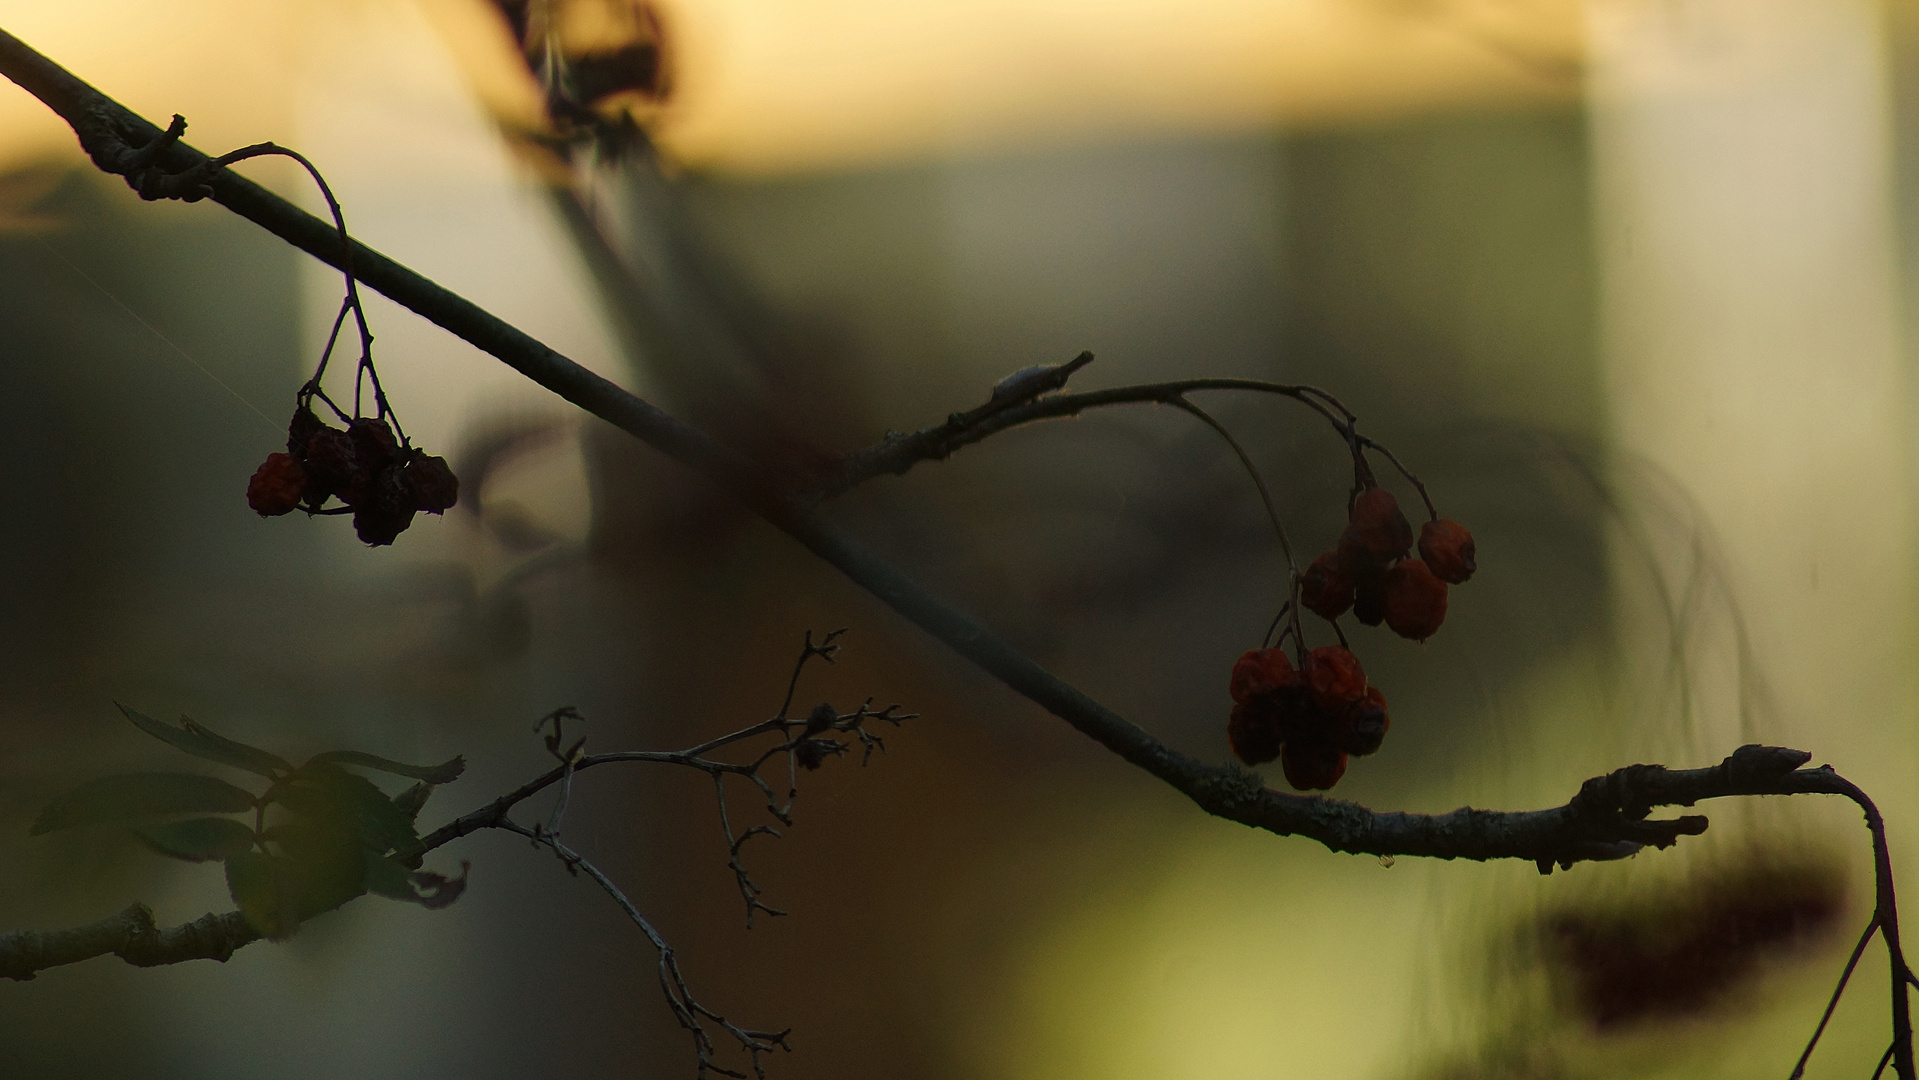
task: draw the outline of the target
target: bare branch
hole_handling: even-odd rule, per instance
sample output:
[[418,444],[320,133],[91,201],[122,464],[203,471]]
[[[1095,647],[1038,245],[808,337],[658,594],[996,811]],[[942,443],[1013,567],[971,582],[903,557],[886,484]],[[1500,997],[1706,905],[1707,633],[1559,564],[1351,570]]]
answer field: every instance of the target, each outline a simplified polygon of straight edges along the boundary
[[[1636,764],[1587,781],[1568,804],[1548,810],[1502,812],[1463,808],[1443,814],[1378,813],[1351,802],[1286,794],[1264,787],[1255,775],[1238,770],[1206,770],[1195,777],[1190,795],[1209,812],[1255,827],[1307,836],[1336,851],[1364,854],[1482,860],[1516,858],[1534,861],[1544,873],[1579,862],[1624,858],[1648,846],[1663,847],[1706,830],[1706,818],[1694,814],[1664,821],[1646,819],[1653,807],[1690,806],[1705,799],[1760,795],[1835,794],[1858,800],[1864,796],[1829,767],[1798,768],[1810,755],[1782,748],[1747,745],[1714,767],[1679,770]],[[121,951],[122,943],[138,936],[122,916],[56,935],[23,931],[0,936],[0,974],[22,979],[35,970]],[[407,861],[416,867],[425,853],[484,828],[520,829],[507,814],[517,804],[565,778],[568,766],[562,765],[428,834]],[[229,913],[160,932],[165,948],[141,945],[125,956],[131,962],[168,963],[201,958],[221,959],[258,936],[248,931],[201,937],[199,946],[187,941],[189,929],[217,919],[227,926],[239,913]],[[749,766],[713,761],[684,752],[620,752],[579,757],[574,772],[619,761],[676,764],[716,774],[748,774]],[[890,710],[865,716],[897,719]],[[59,938],[57,950],[41,942]],[[1303,820],[1310,828],[1291,828]]]
[[815,472],[810,497],[825,501],[880,475],[903,475],[921,462],[943,460],[958,450],[1009,429],[1039,421],[1077,416],[1088,409],[1137,404],[1159,404],[1177,407],[1186,394],[1209,390],[1231,390],[1271,394],[1295,399],[1318,412],[1346,438],[1349,421],[1336,416],[1332,409],[1351,417],[1332,396],[1314,387],[1238,378],[1199,378],[1043,397],[1009,407],[993,400],[969,412],[952,414],[944,423],[909,433],[891,432],[877,444],[845,455],[840,461]]
[[239,948],[260,939],[260,935],[238,911],[219,915],[209,914],[188,924],[162,929],[156,928],[151,910],[144,903],[135,903],[117,914],[85,926],[53,932],[19,931],[0,935],[0,976],[22,981],[32,979],[38,971],[112,954],[141,967],[160,966],[198,959],[226,960]]
[[691,1033],[697,1052],[699,1073],[702,1077],[709,1071],[743,1079],[745,1074],[721,1066],[713,1060],[714,1045],[702,1021],[711,1021],[733,1037],[749,1055],[755,1075],[764,1077],[760,1056],[776,1049],[790,1050],[785,1041],[791,1029],[775,1032],[740,1028],[694,999],[678,967],[673,949],[617,885],[595,865],[542,829],[527,829],[506,819],[494,827],[514,832],[554,851],[571,870],[582,870],[600,886],[645,935],[659,954],[659,976],[663,991],[679,1023]]

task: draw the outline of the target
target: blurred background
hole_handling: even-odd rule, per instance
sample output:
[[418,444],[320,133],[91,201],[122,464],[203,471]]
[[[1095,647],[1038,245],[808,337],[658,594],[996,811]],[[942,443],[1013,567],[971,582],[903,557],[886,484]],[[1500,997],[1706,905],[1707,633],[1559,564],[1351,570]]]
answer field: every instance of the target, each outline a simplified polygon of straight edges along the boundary
[[[1335,794],[1387,810],[1552,806],[1589,776],[1635,761],[1707,765],[1749,740],[1805,747],[1879,797],[1905,874],[1915,847],[1911,332],[1919,291],[1919,8],[1860,0],[924,0],[282,0],[0,0],[0,25],[153,120],[183,112],[202,150],[275,139],[324,170],[359,238],[763,459],[814,461],[977,404],[1006,372],[1095,351],[1078,389],[1206,374],[1314,382],[1344,399],[1478,537],[1482,568],[1423,647],[1362,628],[1353,642],[1397,720],[1383,752],[1355,762]],[[839,663],[808,671],[800,702],[900,702],[919,713],[866,768],[843,758],[804,778],[795,828],[746,852],[780,917],[746,927],[704,779],[599,769],[575,789],[567,832],[655,918],[703,1002],[745,1025],[796,1029],[775,1077],[1301,1077],[1391,1080],[1741,1076],[1789,1070],[1870,907],[1870,858],[1856,811],[1810,798],[1710,807],[1712,831],[1671,851],[1541,877],[1533,867],[1354,858],[1214,820],[975,671],[681,470],[389,302],[369,300],[382,377],[414,440],[457,466],[462,505],[371,551],[339,519],[257,518],[241,491],[283,428],[338,303],[338,277],[214,205],[147,204],[87,167],[62,123],[14,87],[0,93],[0,506],[0,928],[75,926],[144,898],[167,925],[231,907],[217,869],[167,864],[113,831],[27,838],[44,803],[96,774],[183,765],[119,719],[114,701],[299,755],[341,747],[472,766],[424,811],[430,827],[547,768],[533,721],[562,704],[585,712],[590,750],[678,748],[772,714],[805,632],[849,627]],[[660,997],[648,945],[591,884],[503,834],[452,844],[429,867],[474,863],[468,894],[440,913],[366,899],[230,960],[143,971],[105,958],[0,987],[0,1073],[41,1077],[688,1076],[694,1056]],[[1027,428],[836,500],[830,515],[1068,679],[1191,755],[1223,761],[1229,665],[1266,630],[1285,581],[1257,500],[1229,452],[1187,416],[1146,408]],[[1252,451],[1306,555],[1333,545],[1350,476],[1340,446],[1291,401],[1205,398]],[[1807,1076],[1865,1076],[1886,1044],[1884,957],[1869,955]],[[311,209],[321,205],[305,178],[268,159],[241,168]]]

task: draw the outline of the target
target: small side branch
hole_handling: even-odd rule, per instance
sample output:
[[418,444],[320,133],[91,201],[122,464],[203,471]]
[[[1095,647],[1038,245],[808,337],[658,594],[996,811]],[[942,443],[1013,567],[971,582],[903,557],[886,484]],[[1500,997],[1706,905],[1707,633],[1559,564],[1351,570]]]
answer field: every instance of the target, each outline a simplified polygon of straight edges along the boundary
[[1129,386],[1072,394],[1058,393],[1010,405],[995,399],[971,411],[951,414],[944,423],[909,433],[891,432],[878,443],[851,453],[816,472],[808,495],[814,500],[828,500],[880,475],[904,475],[920,462],[944,460],[957,451],[1006,430],[1039,421],[1076,416],[1090,409],[1146,403],[1179,406],[1184,396],[1198,391],[1225,390],[1271,394],[1296,400],[1323,416],[1345,439],[1351,416],[1331,395],[1314,387],[1235,378],[1202,378]]
[[741,1028],[698,1001],[692,994],[678,966],[674,950],[617,885],[595,865],[542,829],[526,829],[508,819],[494,826],[526,837],[534,843],[548,847],[573,871],[582,871],[598,885],[645,935],[658,953],[658,974],[662,990],[678,1022],[691,1034],[695,1045],[700,1077],[710,1072],[743,1080],[746,1074],[720,1065],[714,1058],[715,1047],[706,1026],[708,1021],[736,1040],[749,1057],[755,1077],[765,1078],[762,1056],[775,1050],[791,1050],[786,1041],[792,1030],[766,1031]]

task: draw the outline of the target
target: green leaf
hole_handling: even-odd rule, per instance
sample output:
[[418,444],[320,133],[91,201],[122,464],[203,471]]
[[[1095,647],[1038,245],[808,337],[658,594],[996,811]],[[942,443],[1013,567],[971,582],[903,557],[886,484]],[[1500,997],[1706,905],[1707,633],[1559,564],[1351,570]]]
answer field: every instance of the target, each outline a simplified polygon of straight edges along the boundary
[[369,768],[438,785],[452,782],[461,775],[465,767],[463,756],[456,755],[453,759],[436,766],[414,766],[361,752],[348,750],[322,753],[308,760],[308,765],[325,762]]
[[264,834],[290,859],[299,910],[304,918],[335,908],[361,894],[365,889],[368,853],[357,836],[328,825],[296,820],[277,825]]
[[143,731],[189,754],[272,778],[292,771],[293,767],[289,762],[263,750],[225,738],[184,717],[180,728],[157,721],[123,705],[118,705],[127,719]]
[[339,830],[354,837],[377,854],[414,844],[418,838],[410,818],[369,781],[325,761],[308,763],[272,793],[274,800],[310,822]]
[[412,900],[416,897],[409,878],[409,871],[393,859],[368,852],[365,857],[366,864],[365,887],[368,892],[391,899]]
[[417,817],[434,790],[434,785],[421,782],[413,785],[392,798],[394,805],[412,821],[417,821]]
[[227,818],[198,818],[166,824],[134,827],[133,833],[160,854],[191,862],[224,859],[231,855],[249,849],[254,839],[253,831],[243,823]]
[[298,889],[294,877],[292,859],[243,850],[226,859],[226,873],[230,894],[248,922],[270,940],[283,940],[296,932],[300,922]]
[[254,809],[255,801],[253,794],[217,778],[189,774],[159,773],[113,776],[96,779],[45,807],[30,827],[30,835],[90,824],[169,814],[194,813],[236,813]]

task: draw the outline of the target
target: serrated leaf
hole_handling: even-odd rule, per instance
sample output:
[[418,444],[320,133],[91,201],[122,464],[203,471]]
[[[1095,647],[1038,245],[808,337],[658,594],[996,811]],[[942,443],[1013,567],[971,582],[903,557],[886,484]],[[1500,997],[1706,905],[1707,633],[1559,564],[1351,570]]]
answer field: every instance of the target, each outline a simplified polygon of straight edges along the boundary
[[307,821],[296,820],[275,826],[264,834],[290,859],[300,914],[307,917],[332,909],[359,895],[365,890],[366,850],[357,837],[339,829]]
[[452,782],[463,773],[465,766],[463,755],[457,755],[448,761],[435,766],[415,766],[357,751],[346,750],[322,753],[308,760],[308,765],[323,762],[369,768],[437,785]]
[[217,778],[189,774],[157,773],[113,776],[96,779],[45,807],[30,827],[30,835],[91,824],[171,814],[194,813],[236,813],[254,809],[255,801],[253,794]]
[[337,829],[357,838],[367,848],[379,854],[417,842],[412,820],[371,782],[327,762],[311,762],[273,792],[273,800],[312,823]]
[[224,859],[251,846],[255,835],[251,828],[230,818],[198,818],[166,824],[136,827],[131,831],[159,854],[186,861],[195,862]]
[[128,720],[145,732],[189,754],[271,778],[292,771],[293,767],[290,763],[268,752],[224,737],[187,718],[182,717],[182,727],[177,727],[163,723],[120,704],[119,707]]
[[299,927],[299,902],[290,859],[245,850],[226,859],[226,873],[230,894],[249,923],[270,940],[282,940],[292,935]]
[[391,798],[394,805],[412,821],[417,821],[417,817],[434,790],[434,785],[418,782]]

